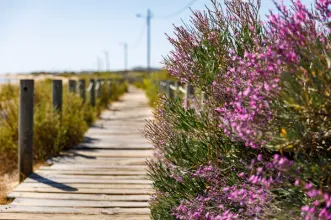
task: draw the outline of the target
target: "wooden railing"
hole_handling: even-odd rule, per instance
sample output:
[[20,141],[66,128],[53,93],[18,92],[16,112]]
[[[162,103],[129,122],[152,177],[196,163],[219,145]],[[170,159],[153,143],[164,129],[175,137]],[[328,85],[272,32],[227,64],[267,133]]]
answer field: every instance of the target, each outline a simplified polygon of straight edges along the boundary
[[[176,98],[179,94],[180,93],[184,94],[184,106],[189,107],[190,103],[189,102],[190,99],[194,97],[195,93],[195,90],[193,86],[187,83],[186,83],[184,87],[179,84],[179,82],[175,81],[168,80],[166,81],[159,81],[159,91],[160,93],[164,93],[167,97],[171,99]],[[202,108],[205,104],[206,100],[206,96],[204,92],[203,93],[202,91],[200,104]]]
[[[34,106],[34,80],[29,79],[25,80],[20,80],[19,87],[19,134],[18,159],[18,163],[19,179],[21,183],[24,179],[32,173],[33,169],[33,153],[32,149],[33,143],[33,128],[34,120],[33,122]],[[78,93],[81,98],[83,103],[87,102],[86,101],[86,92],[88,92],[90,97],[89,103],[92,107],[96,105],[96,98],[100,98],[102,94],[102,87],[106,85],[110,87],[112,83],[119,82],[117,83],[122,83],[122,80],[112,80],[108,79],[107,84],[103,83],[107,80],[103,79],[91,79],[88,87],[86,91],[86,83],[84,79],[80,79],[78,87],[79,92]],[[53,109],[61,114],[62,114],[63,94],[63,85],[62,80],[52,80],[52,101]],[[76,94],[77,92],[77,81],[73,80],[69,80],[68,85],[68,92]]]

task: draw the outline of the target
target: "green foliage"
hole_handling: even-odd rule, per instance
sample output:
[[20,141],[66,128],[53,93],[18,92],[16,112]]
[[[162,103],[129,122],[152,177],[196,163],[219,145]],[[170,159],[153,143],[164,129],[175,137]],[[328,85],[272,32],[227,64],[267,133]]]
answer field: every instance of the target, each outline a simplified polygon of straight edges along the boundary
[[[48,80],[35,83],[34,106],[34,140],[33,144],[34,158],[36,162],[44,160],[59,153],[61,150],[69,148],[77,144],[82,141],[84,134],[87,129],[95,120],[103,109],[106,108],[110,101],[118,100],[116,99],[127,90],[127,85],[122,83],[114,83],[108,88],[106,82],[102,88],[102,95],[97,101],[97,106],[93,108],[87,103],[84,104],[79,96],[68,92],[65,84],[63,91],[63,107],[62,114],[53,110],[51,100],[51,81]],[[1,163],[0,174],[11,171],[16,168],[18,139],[18,87],[15,85],[2,85],[0,92],[0,156]]]
[[[200,165],[209,163],[218,164],[222,169],[221,175],[226,175],[230,186],[238,182],[238,178],[237,174],[245,170],[245,166],[255,157],[257,152],[247,152],[247,148],[240,143],[233,142],[227,137],[223,133],[218,127],[217,118],[217,114],[213,111],[206,110],[200,111],[192,108],[186,109],[182,106],[182,100],[179,98],[172,100],[162,97],[155,113],[156,120],[148,122],[145,128],[145,136],[156,146],[157,160],[149,162],[149,175],[157,192],[157,196],[151,203],[152,219],[174,219],[171,214],[173,208],[178,206],[183,199],[193,199],[198,195],[203,193],[208,187],[207,183],[200,178],[195,178],[191,175]],[[235,166],[236,172],[232,172],[233,167],[233,161],[237,160],[242,157],[243,164],[239,163]]]

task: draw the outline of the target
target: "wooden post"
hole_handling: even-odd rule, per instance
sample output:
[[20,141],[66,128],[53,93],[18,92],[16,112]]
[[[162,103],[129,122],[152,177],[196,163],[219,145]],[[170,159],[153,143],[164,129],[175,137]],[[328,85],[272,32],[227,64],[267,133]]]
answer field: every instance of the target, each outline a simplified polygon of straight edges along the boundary
[[112,81],[109,79],[107,79],[108,95],[110,98],[111,95],[111,87]]
[[90,104],[93,108],[96,104],[95,99],[95,81],[94,79],[90,79]]
[[158,92],[161,93],[162,93],[162,87],[161,82],[163,81],[158,81]]
[[201,108],[203,109],[205,105],[206,99],[207,99],[206,94],[205,92],[202,92],[201,97]]
[[102,89],[102,80],[100,79],[98,79],[96,85],[96,92],[97,98],[100,98],[101,97]]
[[169,90],[171,90],[170,85],[170,81],[168,80],[166,81],[165,92],[166,96],[170,99],[171,98],[170,95],[171,91]]
[[76,80],[69,80],[68,87],[69,89],[69,93],[73,93],[76,94],[77,90],[77,84]]
[[62,99],[63,95],[62,86],[62,80],[53,80],[52,83],[52,97],[53,109],[61,113],[62,111]]
[[19,135],[18,158],[18,163],[19,181],[21,182],[33,172],[33,152],[32,148],[33,144],[33,124],[34,88],[34,80],[20,80],[20,87],[19,110]]
[[84,79],[80,79],[82,80],[79,80],[79,90],[80,96],[82,99],[84,104],[86,101],[86,84]]
[[176,99],[178,97],[178,81],[176,81],[175,80],[174,85],[177,89],[175,92],[174,90],[174,98]]
[[189,99],[193,93],[193,86],[187,83],[185,89],[186,90],[185,97],[185,103],[187,109],[189,106]]

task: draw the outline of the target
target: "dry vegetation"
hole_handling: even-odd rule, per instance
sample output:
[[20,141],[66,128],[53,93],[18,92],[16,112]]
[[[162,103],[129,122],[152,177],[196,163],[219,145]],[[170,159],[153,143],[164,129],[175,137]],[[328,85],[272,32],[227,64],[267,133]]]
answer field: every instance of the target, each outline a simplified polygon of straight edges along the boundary
[[[52,111],[51,94],[51,80],[40,80],[35,83],[34,110],[34,155],[35,169],[49,157],[57,155],[61,150],[72,147],[82,141],[84,134],[88,127],[97,117],[103,108],[107,107],[109,102],[115,100],[126,91],[126,84],[113,84],[109,87],[105,85],[102,89],[102,95],[97,101],[97,106],[92,108],[88,103],[83,104],[81,98],[76,95],[68,93],[67,89],[64,89],[63,111],[61,121],[59,114]],[[19,93],[17,85],[12,84],[2,85],[0,89],[0,183],[0,204],[7,202],[5,196],[17,183],[17,163],[18,129],[18,97]]]

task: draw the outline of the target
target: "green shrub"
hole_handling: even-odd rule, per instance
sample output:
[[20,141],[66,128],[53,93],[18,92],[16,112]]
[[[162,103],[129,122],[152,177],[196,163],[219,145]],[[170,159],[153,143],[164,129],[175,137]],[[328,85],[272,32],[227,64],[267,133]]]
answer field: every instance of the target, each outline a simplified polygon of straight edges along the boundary
[[[70,148],[81,142],[89,125],[91,125],[99,115],[103,109],[107,107],[108,103],[115,100],[128,89],[126,84],[113,83],[109,88],[104,84],[101,97],[97,99],[97,103],[96,107],[90,107],[87,100],[84,104],[79,96],[68,92],[64,84],[63,95],[63,107],[62,114],[53,110],[51,94],[51,80],[46,80],[35,83],[34,105],[34,140],[33,144],[34,158],[35,162],[40,162],[50,157],[58,154],[61,150]],[[15,170],[17,165],[18,137],[18,107],[19,93],[17,85],[2,85],[0,92],[0,158],[1,162],[0,171],[0,175]]]

